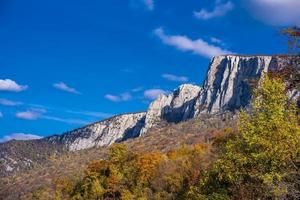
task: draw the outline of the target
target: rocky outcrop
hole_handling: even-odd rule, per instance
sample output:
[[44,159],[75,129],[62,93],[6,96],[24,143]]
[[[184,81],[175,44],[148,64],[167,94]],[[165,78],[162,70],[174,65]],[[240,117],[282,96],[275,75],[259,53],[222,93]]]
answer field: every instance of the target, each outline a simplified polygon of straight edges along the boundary
[[[251,90],[250,83],[254,80],[260,80],[264,72],[274,69],[281,69],[292,63],[295,57],[289,56],[250,56],[228,55],[214,57],[210,64],[205,81],[202,87],[190,84],[183,84],[171,94],[167,95],[161,95],[154,101],[150,105],[147,112],[120,115],[59,135],[53,136],[43,139],[53,144],[58,144],[72,151],[96,147],[108,146],[116,142],[140,136],[146,133],[149,129],[164,123],[176,123],[188,120],[201,114],[211,114],[222,113],[228,111],[234,111],[248,105],[251,99]],[[299,97],[299,92],[294,90],[290,92],[290,97]]]
[[139,113],[119,115],[106,120],[101,121],[63,134],[49,137],[45,139],[54,144],[60,144],[69,150],[73,151],[95,147],[99,147],[108,146],[116,142],[122,141],[131,138],[137,137],[147,132],[151,128],[163,123],[175,123],[187,120],[194,116],[194,107],[196,99],[199,94],[201,87],[189,84],[185,84],[181,86],[171,94],[167,95],[160,95],[149,107],[148,111]]
[[172,93],[168,95],[160,95],[155,101],[151,103],[148,109],[145,120],[145,124],[141,132],[142,135],[148,130],[153,127],[163,122],[172,123],[177,123],[182,121],[186,121],[194,116],[194,107],[197,97],[201,91],[201,87],[189,84],[183,84],[177,89]]
[[272,70],[279,70],[284,67],[292,65],[296,57],[290,56],[245,56],[227,55],[225,56],[218,56],[212,59],[201,93],[198,98],[195,105],[195,115],[202,113],[207,113],[212,114],[217,113],[221,113],[225,111],[233,111],[249,105],[251,98],[251,82],[258,81],[263,77],[263,73]]
[[61,135],[53,136],[46,138],[50,143],[61,144],[69,150],[73,151],[85,149],[95,147],[99,147],[108,146],[116,142],[139,136],[139,134],[144,124],[145,118],[146,113],[142,112],[138,113],[119,115],[84,127],[66,133]]
[[[46,145],[51,144],[57,147],[73,151],[96,147],[108,146],[114,143],[146,134],[149,129],[165,123],[178,123],[199,116],[211,115],[234,111],[244,107],[248,106],[251,99],[251,88],[250,84],[253,80],[258,81],[263,77],[263,73],[272,70],[280,70],[288,66],[292,65],[295,57],[289,56],[250,56],[226,55],[213,58],[207,73],[205,81],[202,87],[189,84],[182,85],[172,93],[168,95],[161,95],[153,102],[150,105],[147,112],[120,115],[59,135],[53,136],[32,142],[31,148],[41,149],[41,141],[45,141]],[[19,165],[13,155],[16,151],[12,150],[12,145],[0,145],[0,151],[5,152],[0,155],[0,162],[5,164],[0,166],[0,170],[12,171]],[[292,89],[289,93],[290,98],[298,98],[300,93],[298,89]],[[17,157],[31,158],[34,156],[25,154],[21,154]],[[36,160],[42,159],[37,156]],[[26,159],[25,161],[21,163],[28,163]]]
[[212,59],[203,87],[203,90],[197,101],[196,106],[195,104],[196,115],[200,113],[214,113],[223,112],[227,110],[232,111],[244,106],[248,105],[251,97],[251,93],[248,81],[249,82],[252,79],[259,78],[263,72],[267,71],[270,65],[272,58],[271,56],[233,56],[230,55],[226,56],[219,56]]

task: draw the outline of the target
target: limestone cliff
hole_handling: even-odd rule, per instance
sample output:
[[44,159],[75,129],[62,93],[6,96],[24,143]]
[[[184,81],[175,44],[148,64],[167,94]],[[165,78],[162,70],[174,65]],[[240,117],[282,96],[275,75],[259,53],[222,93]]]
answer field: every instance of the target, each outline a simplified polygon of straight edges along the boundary
[[50,143],[61,144],[67,148],[72,151],[96,147],[108,146],[116,142],[139,136],[140,131],[144,124],[145,118],[145,112],[140,112],[142,113],[137,113],[120,115],[98,122],[85,126],[85,127],[74,130],[61,135],[53,136],[46,138]]
[[225,111],[233,111],[245,106],[249,105],[251,98],[251,88],[250,86],[252,81],[258,81],[263,77],[263,73],[272,70],[278,70],[284,67],[290,66],[293,62],[295,57],[291,56],[247,56],[228,55],[224,56],[218,56],[212,59],[201,93],[198,98],[195,105],[195,115],[202,113],[221,113]]
[[[211,115],[234,111],[249,105],[251,98],[251,81],[260,81],[263,77],[263,73],[272,70],[280,70],[292,64],[295,57],[289,56],[253,56],[225,55],[213,58],[208,69],[205,81],[202,86],[187,84],[182,85],[172,93],[168,95],[161,95],[154,101],[150,105],[146,112],[119,115],[60,135],[51,136],[46,138],[34,141],[30,144],[33,149],[39,149],[45,146],[49,146],[48,149],[57,147],[73,151],[96,147],[108,146],[114,143],[147,134],[148,130],[161,124],[182,122],[202,114]],[[13,171],[20,168],[26,163],[31,163],[32,153],[30,155],[16,154],[21,156],[14,156],[18,150],[14,148],[17,147],[9,144],[0,144],[0,171]],[[300,96],[298,89],[292,89],[289,93],[290,96],[295,98]],[[38,157],[37,160],[43,159]]]

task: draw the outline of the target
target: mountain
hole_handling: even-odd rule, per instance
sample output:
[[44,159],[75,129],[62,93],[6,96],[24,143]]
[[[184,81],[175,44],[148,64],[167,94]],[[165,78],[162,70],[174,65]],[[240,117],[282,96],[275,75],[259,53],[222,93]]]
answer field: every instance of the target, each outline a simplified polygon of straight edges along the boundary
[[[7,200],[25,199],[32,200],[32,193],[46,187],[50,194],[55,194],[55,188],[53,185],[57,179],[67,177],[71,178],[76,177],[80,178],[89,163],[95,160],[103,159],[107,158],[108,148],[104,147],[99,148],[91,148],[78,151],[69,151],[61,152],[55,156],[52,156],[48,159],[44,159],[39,165],[25,171],[24,170],[9,176],[0,178],[0,199]],[[147,133],[139,137],[127,140],[123,142],[131,150],[138,153],[156,151],[160,151],[165,152],[182,146],[183,145],[190,145],[202,143],[209,140],[220,129],[233,126],[235,122],[230,113],[226,113],[221,115],[202,115],[187,121],[174,124],[169,124],[163,127],[158,127],[150,129]],[[45,194],[43,194],[44,199],[53,199],[53,196],[49,197]]]
[[283,67],[290,66],[294,66],[295,58],[297,57],[291,56],[255,56],[233,55],[227,55],[225,56],[218,56],[212,59],[201,93],[198,97],[194,108],[195,110],[195,115],[202,113],[221,113],[225,111],[234,111],[249,105],[251,98],[251,89],[253,82],[260,81],[264,73],[270,71],[280,71]]
[[136,113],[119,115],[108,119],[85,126],[85,127],[74,130],[61,135],[50,136],[50,137],[44,139],[51,143],[56,144],[60,144],[66,147],[68,150],[73,151],[85,149],[93,147],[97,147],[108,146],[115,142],[125,140],[128,138],[133,138],[139,136],[141,130],[144,125],[145,118],[146,114],[144,111],[140,113]]
[[[259,56],[226,55],[214,57],[211,62],[203,86],[199,86],[188,84],[182,85],[172,93],[167,95],[161,95],[151,104],[146,112],[124,114],[120,115],[88,125],[82,128],[67,132],[61,135],[50,136],[39,140],[18,142],[14,141],[0,145],[0,171],[2,175],[6,175],[22,169],[27,169],[47,158],[47,155],[34,156],[45,150],[46,145],[49,152],[57,154],[63,151],[74,151],[98,147],[105,147],[117,142],[125,141],[127,139],[139,137],[148,133],[151,129],[164,126],[169,124],[182,122],[203,115],[216,115],[228,112],[233,112],[241,108],[248,106],[251,99],[251,87],[254,82],[258,82],[263,76],[264,72],[271,71],[279,71],[285,66],[292,66],[295,61],[294,56]],[[299,90],[293,90],[293,97],[299,96]],[[24,150],[24,146],[29,146],[31,150]],[[21,143],[20,148],[15,143]]]
[[245,56],[228,55],[224,56],[218,56],[212,59],[203,87],[190,84],[183,84],[171,94],[165,95],[161,95],[154,101],[150,105],[146,112],[120,115],[87,126],[58,136],[51,136],[45,139],[53,143],[58,143],[62,144],[71,151],[85,149],[95,147],[107,146],[117,141],[122,141],[131,138],[137,137],[144,134],[151,128],[168,123],[178,123],[195,117],[202,113],[211,114],[222,113],[228,111],[234,111],[249,105],[251,97],[251,81],[260,79],[263,73],[272,70],[276,70],[283,66],[290,65],[292,61],[293,56]]

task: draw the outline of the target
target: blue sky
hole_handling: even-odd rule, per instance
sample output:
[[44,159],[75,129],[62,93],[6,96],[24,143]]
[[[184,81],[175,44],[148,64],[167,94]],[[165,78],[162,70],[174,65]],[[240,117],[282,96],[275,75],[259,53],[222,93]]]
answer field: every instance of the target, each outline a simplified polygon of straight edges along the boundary
[[191,0],[187,1],[177,0],[67,0],[63,1],[55,0],[50,1],[30,0],[3,0],[0,4],[0,135],[0,141],[16,138],[35,138],[63,132],[119,113],[145,111],[150,103],[158,94],[170,92],[183,83],[202,84],[211,56],[230,53],[245,54],[264,54],[287,53],[286,39],[280,35],[279,31],[283,26],[300,25],[300,15],[298,11],[300,4],[298,0]]

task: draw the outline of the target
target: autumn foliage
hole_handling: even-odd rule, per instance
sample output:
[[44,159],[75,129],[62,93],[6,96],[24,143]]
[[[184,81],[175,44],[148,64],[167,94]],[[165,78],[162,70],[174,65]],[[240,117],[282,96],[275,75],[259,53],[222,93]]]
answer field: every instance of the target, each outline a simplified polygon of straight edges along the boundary
[[[107,161],[103,160],[91,162],[86,170],[85,174],[82,180],[75,184],[72,190],[69,190],[69,185],[63,181],[58,181],[57,190],[58,196],[62,199],[129,199],[176,199],[183,196],[186,190],[192,185],[197,183],[202,172],[201,163],[209,150],[208,145],[183,146],[179,149],[170,151],[166,153],[157,152],[151,152],[137,153],[129,151],[125,145],[121,144],[114,144],[109,151],[109,157]],[[61,187],[61,183],[67,187],[63,189]],[[63,192],[68,190],[68,193]]]
[[[174,148],[168,151],[132,151],[124,144],[115,144],[110,147],[107,159],[93,161],[87,167],[83,176],[77,181],[73,181],[63,178],[55,182],[55,200],[87,200],[176,200],[250,200],[259,199],[263,200],[276,199],[299,199],[300,195],[300,131],[298,111],[294,101],[286,95],[286,86],[280,78],[276,77],[271,78],[267,74],[254,93],[254,99],[249,110],[238,113],[238,121],[237,128],[228,128],[212,132],[212,138],[204,143],[193,145],[183,145],[179,148]],[[45,192],[38,190],[34,197],[42,200]]]

